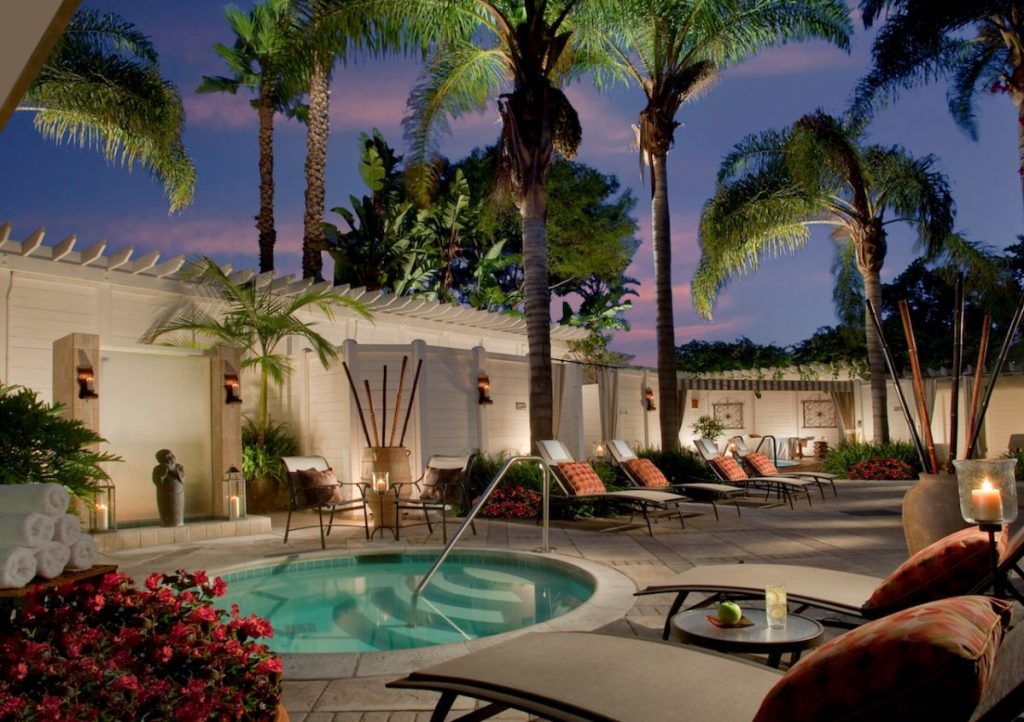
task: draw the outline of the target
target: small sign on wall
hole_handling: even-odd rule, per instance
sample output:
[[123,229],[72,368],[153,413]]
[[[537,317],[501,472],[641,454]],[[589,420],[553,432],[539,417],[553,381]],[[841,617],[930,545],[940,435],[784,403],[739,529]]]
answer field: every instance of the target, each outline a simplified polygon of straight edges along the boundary
[[515,403],[515,409],[518,411],[523,411],[527,409],[527,402],[518,401],[516,402]]

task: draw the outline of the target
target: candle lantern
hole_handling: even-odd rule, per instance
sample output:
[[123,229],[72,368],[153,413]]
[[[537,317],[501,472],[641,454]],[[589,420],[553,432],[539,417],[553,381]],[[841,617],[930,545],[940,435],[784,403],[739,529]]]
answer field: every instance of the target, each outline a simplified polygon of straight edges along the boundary
[[390,486],[389,472],[384,472],[374,471],[372,474],[372,486],[374,491],[379,494],[385,493],[389,490]]
[[605,455],[606,451],[604,443],[602,441],[598,441],[594,443],[593,454],[597,459],[603,459]]
[[222,515],[230,521],[246,517],[245,479],[241,471],[234,466],[230,466],[222,479]]
[[102,532],[113,531],[117,529],[116,514],[116,491],[113,483],[108,480],[102,480],[97,483],[93,502],[89,507],[89,530],[95,532]]
[[990,524],[1000,526],[1016,519],[1018,513],[1015,474],[1016,459],[981,459],[977,460],[957,460],[953,462],[956,469],[961,514],[968,523],[985,525]]

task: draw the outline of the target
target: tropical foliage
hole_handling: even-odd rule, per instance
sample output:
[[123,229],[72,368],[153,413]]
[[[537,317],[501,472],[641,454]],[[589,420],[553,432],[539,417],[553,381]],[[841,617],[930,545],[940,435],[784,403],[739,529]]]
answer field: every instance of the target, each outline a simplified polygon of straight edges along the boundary
[[725,424],[711,416],[705,415],[701,415],[691,426],[691,430],[697,437],[709,439],[714,441],[725,432]]
[[845,440],[830,448],[821,468],[823,472],[835,474],[842,478],[863,478],[852,475],[851,468],[873,459],[887,459],[896,460],[911,467],[915,474],[921,470],[915,447],[910,442],[889,442],[881,444],[870,442]]
[[870,480],[908,480],[916,478],[917,473],[911,465],[902,460],[882,457],[874,457],[850,466],[846,473],[846,478]]
[[132,24],[112,13],[78,10],[71,19],[61,37],[29,88],[18,110],[34,113],[33,125],[46,139],[98,149],[109,163],[118,164],[130,170],[137,164],[161,182],[172,213],[181,211],[192,203],[195,185],[195,170],[182,142],[184,115],[180,94],[174,85],[161,77],[156,50],[148,37]]

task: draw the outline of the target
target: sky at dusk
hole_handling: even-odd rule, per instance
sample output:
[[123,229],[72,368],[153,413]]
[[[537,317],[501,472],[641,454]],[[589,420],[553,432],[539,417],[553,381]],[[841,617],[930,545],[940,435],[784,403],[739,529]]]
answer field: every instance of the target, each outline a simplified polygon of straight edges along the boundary
[[[256,116],[245,95],[197,95],[194,91],[204,74],[223,74],[222,63],[210,48],[216,42],[233,42],[219,2],[212,0],[85,0],[81,7],[119,13],[154,39],[164,76],[180,87],[188,116],[184,142],[198,169],[195,203],[182,214],[169,217],[160,184],[138,169],[130,174],[106,164],[98,153],[46,142],[31,128],[31,113],[17,111],[0,135],[0,221],[11,220],[17,241],[43,225],[50,244],[74,232],[83,247],[105,238],[111,251],[132,244],[137,255],[156,249],[169,256],[204,254],[245,268],[258,265],[254,218],[258,199]],[[720,297],[713,322],[703,322],[693,310],[688,285],[699,258],[697,230],[701,207],[712,193],[720,159],[748,133],[785,126],[818,107],[841,113],[858,78],[867,72],[871,38],[858,23],[850,55],[822,43],[795,44],[769,50],[724,73],[718,85],[703,98],[681,109],[675,147],[669,155],[669,195],[672,218],[674,303],[677,345],[694,339],[731,340],[743,335],[759,343],[791,344],[808,337],[819,327],[837,322],[831,305],[831,240],[822,232],[799,255],[768,260],[755,275],[732,282]],[[952,182],[957,206],[957,228],[972,239],[1001,249],[1015,240],[1023,218],[1016,146],[1016,113],[1006,96],[983,97],[979,104],[980,142],[972,142],[953,122],[945,106],[945,83],[903,94],[899,102],[881,113],[871,128],[871,142],[902,145],[916,155],[935,153]],[[611,348],[636,355],[636,364],[655,364],[653,265],[650,241],[650,190],[641,183],[630,126],[643,106],[642,94],[633,87],[600,94],[584,81],[567,91],[581,118],[584,139],[577,159],[617,178],[635,194],[642,243],[627,273],[642,282],[628,317],[633,331],[617,333]],[[408,92],[420,70],[414,61],[366,59],[337,70],[332,87],[331,132],[327,168],[327,208],[348,204],[348,195],[365,193],[357,172],[359,133],[377,128],[402,153],[401,121]],[[304,183],[305,131],[298,123],[278,118],[276,141],[278,271],[299,272]],[[494,106],[455,122],[441,152],[453,160],[496,140],[500,128]],[[892,226],[883,280],[892,280],[913,258],[913,234]],[[327,219],[344,225],[339,216],[328,212]]]

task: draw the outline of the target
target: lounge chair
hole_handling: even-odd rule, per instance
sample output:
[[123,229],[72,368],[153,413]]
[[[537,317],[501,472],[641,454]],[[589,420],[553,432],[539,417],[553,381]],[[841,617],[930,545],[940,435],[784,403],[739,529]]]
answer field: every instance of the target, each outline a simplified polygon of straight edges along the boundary
[[793,495],[799,492],[805,492],[808,504],[812,505],[809,488],[816,485],[811,480],[774,476],[767,477],[759,476],[749,477],[734,459],[720,455],[716,444],[712,440],[701,438],[694,441],[698,452],[714,475],[723,482],[751,488],[762,488],[766,490],[766,499],[774,492],[780,497],[785,499],[793,509]]
[[[992,585],[991,556],[987,533],[971,527],[950,535],[920,550],[885,579],[829,569],[793,565],[749,564],[701,565],[682,572],[672,584],[650,586],[635,594],[640,596],[672,593],[676,595],[667,615],[663,629],[663,639],[668,639],[671,632],[671,618],[682,608],[691,592],[710,595],[694,606],[705,606],[723,599],[763,599],[766,584],[785,584],[788,601],[798,612],[811,608],[837,613],[861,622],[879,617],[921,601],[955,595],[981,592]],[[1024,551],[1024,529],[1008,540],[1005,533],[1000,541],[1001,549],[996,574],[1005,589],[1024,604],[1024,598],[1008,581],[1011,570],[1024,577],[1020,564]]]
[[581,500],[608,500],[626,504],[642,515],[651,537],[653,533],[651,522],[651,511],[657,516],[677,516],[685,529],[682,504],[693,504],[692,498],[669,492],[638,489],[615,491],[608,491],[594,469],[586,462],[576,462],[562,442],[555,440],[538,441],[538,452],[550,469],[553,477],[564,495],[561,499],[551,498],[562,503],[570,503]]
[[[471,456],[450,456],[434,455],[428,459],[423,475],[418,479],[408,484],[416,490],[416,498],[402,496],[402,483],[394,484],[396,511],[396,539],[401,527],[401,511],[406,510],[422,511],[430,534],[433,531],[429,511],[439,511],[443,533],[443,543],[447,544],[447,509],[457,504],[467,511],[470,507],[466,486],[471,460]],[[472,532],[476,534],[475,523],[471,523]]]
[[774,476],[788,478],[807,479],[812,481],[818,486],[823,499],[825,498],[824,489],[825,485],[829,485],[835,498],[837,495],[837,490],[834,481],[838,476],[834,474],[815,471],[781,472],[769,457],[757,451],[751,451],[747,446],[742,436],[735,436],[730,441],[734,449],[734,454],[750,467],[753,472],[759,476],[766,477]]
[[[484,720],[514,708],[534,717],[561,722],[763,722],[781,720],[800,722],[830,719],[891,721],[927,718],[947,722],[1011,722],[1024,706],[1024,624],[1004,633],[1009,614],[1005,604],[985,597],[966,597],[925,605],[835,638],[786,672],[710,651],[646,639],[582,632],[531,633],[410,673],[387,687],[428,690],[442,693],[430,720],[442,722],[459,695],[485,702],[457,720]],[[963,645],[949,643],[943,636],[954,635]]]
[[[364,532],[369,540],[368,518],[364,485],[357,483],[344,484],[336,479],[326,459],[321,456],[290,456],[280,458],[287,473],[289,488],[289,507],[284,542],[288,542],[289,533],[292,529],[290,525],[294,511],[316,509],[322,549],[326,548],[325,537],[331,532],[336,512],[362,511],[364,518]],[[357,495],[346,499],[342,492],[344,486],[356,487]],[[323,515],[325,510],[331,512],[325,529]],[[312,528],[313,524],[294,529]]]
[[638,488],[655,489],[668,489],[685,494],[692,493],[695,498],[699,495],[704,496],[712,506],[717,521],[719,516],[716,499],[731,499],[736,507],[737,514],[741,516],[740,505],[734,500],[746,492],[742,489],[732,485],[699,481],[676,483],[670,482],[661,471],[650,460],[638,458],[627,442],[621,439],[614,439],[607,442],[607,448],[613,461],[619,466],[632,484]]

